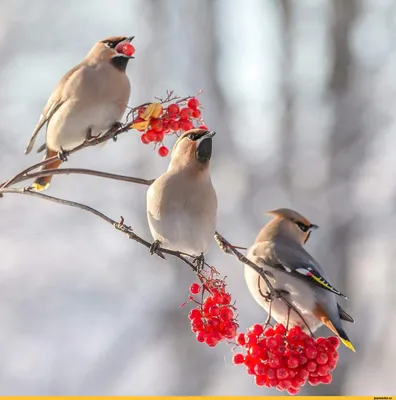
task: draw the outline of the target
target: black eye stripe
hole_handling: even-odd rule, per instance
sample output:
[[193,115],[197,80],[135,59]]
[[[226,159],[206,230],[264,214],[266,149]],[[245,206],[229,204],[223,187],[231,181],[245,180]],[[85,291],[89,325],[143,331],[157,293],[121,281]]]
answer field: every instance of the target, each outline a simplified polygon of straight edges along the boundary
[[202,136],[203,135],[195,133],[190,133],[189,135],[188,133],[188,138],[193,141],[195,141],[199,139],[201,135]]
[[306,233],[310,228],[310,226],[308,226],[300,222],[296,222],[296,224],[299,228],[302,231]]

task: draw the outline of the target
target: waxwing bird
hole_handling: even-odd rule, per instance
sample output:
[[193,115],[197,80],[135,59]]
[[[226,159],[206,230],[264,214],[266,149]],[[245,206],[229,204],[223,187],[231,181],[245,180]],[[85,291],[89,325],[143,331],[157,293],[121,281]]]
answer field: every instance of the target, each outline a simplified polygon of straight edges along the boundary
[[[38,152],[46,149],[45,160],[58,154],[58,159],[53,162],[42,167],[42,169],[51,169],[58,168],[62,161],[65,161],[65,153],[83,143],[87,139],[101,135],[118,124],[125,111],[130,95],[130,83],[125,71],[129,60],[133,58],[117,51],[121,42],[130,43],[133,37],[110,37],[95,44],[82,62],[73,68],[64,75],[51,95],[43,111],[28,143],[25,154],[29,154],[33,147],[37,135],[43,126],[47,125],[45,144],[38,149]],[[38,178],[32,186],[37,190],[44,190],[49,186],[52,176]]]
[[303,247],[310,235],[312,229],[319,228],[297,212],[289,209],[277,209],[267,213],[275,217],[264,226],[258,235],[254,244],[249,248],[247,258],[270,273],[268,278],[274,289],[280,293],[294,306],[296,310],[291,309],[279,298],[272,299],[271,305],[265,298],[267,286],[261,276],[249,266],[245,265],[245,279],[250,292],[256,301],[278,322],[291,326],[298,325],[303,329],[313,332],[323,324],[333,331],[350,350],[355,351],[353,346],[342,326],[341,320],[354,322],[353,318],[345,312],[337,302],[336,296],[346,297],[332,286],[327,276],[319,264]]
[[212,140],[216,132],[199,129],[194,129],[184,133],[176,142],[171,153],[171,160],[167,171],[157,179],[149,188],[147,194],[147,212],[149,227],[154,240],[151,251],[154,252],[159,245],[169,249],[180,251],[196,257],[199,264],[204,262],[203,256],[208,250],[214,237],[216,227],[217,199],[210,175],[210,163],[212,152]]

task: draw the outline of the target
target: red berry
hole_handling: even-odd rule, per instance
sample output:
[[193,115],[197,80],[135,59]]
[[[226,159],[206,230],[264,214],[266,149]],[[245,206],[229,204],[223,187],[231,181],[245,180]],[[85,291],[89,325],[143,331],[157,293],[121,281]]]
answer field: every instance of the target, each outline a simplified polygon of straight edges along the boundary
[[306,364],[308,360],[305,356],[301,355],[299,357],[299,363],[300,365],[304,365]]
[[305,380],[307,379],[309,375],[309,371],[306,369],[301,369],[299,372],[299,376],[300,378]]
[[308,381],[312,386],[316,386],[320,384],[321,383],[321,379],[319,377],[309,376]]
[[299,377],[296,377],[292,379],[292,386],[296,388],[300,387],[304,385],[306,379],[303,379]]
[[135,51],[135,50],[134,46],[129,43],[120,42],[115,48],[118,53],[121,53],[129,57],[133,55]]
[[236,339],[237,343],[238,344],[244,346],[246,342],[245,339],[245,334],[243,333],[239,333]]
[[289,374],[287,369],[285,368],[278,368],[277,371],[277,378],[280,379],[285,379],[289,377]]
[[309,361],[308,361],[305,367],[307,371],[311,372],[315,372],[317,367],[317,366],[316,362],[315,362],[311,360]]
[[336,349],[339,347],[340,342],[338,338],[334,336],[327,338],[327,341],[333,345]]
[[159,131],[155,132],[155,142],[162,142],[164,138],[164,134],[165,135],[163,131]]
[[299,390],[293,387],[291,387],[287,389],[287,391],[290,395],[294,395],[298,394]]
[[292,384],[292,382],[290,380],[286,379],[283,380],[278,383],[279,387],[283,390],[286,390],[290,388]]
[[261,375],[256,375],[255,377],[255,381],[256,385],[260,386],[264,386],[266,384],[267,380],[265,376]]
[[257,358],[260,357],[261,353],[261,348],[257,345],[252,345],[249,350],[249,354],[253,357]]
[[206,338],[206,333],[203,331],[198,331],[196,334],[196,338],[198,342],[204,342]]
[[149,141],[150,139],[150,142],[152,142],[156,141],[157,137],[157,133],[154,130],[150,129],[146,132],[146,134]]
[[195,326],[195,327],[202,326],[203,326],[203,324],[202,317],[200,316],[198,317],[194,317],[196,318],[191,319],[191,324]]
[[319,365],[317,368],[316,372],[319,376],[323,376],[327,375],[330,371],[330,369],[328,365]]
[[151,119],[151,127],[154,131],[158,132],[163,130],[163,124],[161,119],[153,119],[155,118]]
[[165,146],[161,146],[158,150],[158,154],[162,157],[166,157],[168,155],[169,151],[167,147]]
[[269,337],[267,340],[267,347],[270,349],[275,349],[278,345],[278,344],[275,338],[273,337]]
[[286,333],[286,329],[284,325],[282,324],[276,324],[274,328],[275,329],[275,333],[282,335],[284,335]]
[[329,361],[327,365],[328,365],[330,371],[334,370],[336,368],[337,362],[338,361]]
[[323,353],[319,353],[316,358],[315,360],[317,364],[322,365],[327,363],[328,359],[328,358],[327,354]]
[[193,125],[189,120],[185,119],[184,119],[182,120],[181,120],[180,124],[181,130],[186,131],[193,129]]
[[170,123],[167,121],[163,121],[162,124],[163,129],[164,133],[169,133],[170,131]]
[[191,294],[196,295],[200,292],[200,285],[198,283],[194,283],[190,285],[189,289]]
[[201,115],[201,111],[198,109],[193,109],[192,112],[192,117],[196,119],[200,117]]
[[316,348],[312,346],[308,346],[307,348],[306,346],[305,353],[304,351],[306,357],[309,359],[313,359],[317,356],[317,352]]
[[254,326],[253,324],[252,331],[255,335],[260,336],[263,332],[264,331],[263,326],[259,324],[255,324]]
[[250,346],[254,344],[257,344],[257,336],[252,332],[250,332],[246,334],[245,337],[246,344]]
[[178,114],[179,114],[180,109],[178,105],[176,104],[171,104],[167,107],[167,111],[169,115],[173,115],[174,116]]
[[196,318],[201,318],[202,316],[201,311],[197,309],[192,309],[189,314],[189,319],[192,320]]
[[151,141],[148,135],[147,134],[143,134],[141,137],[141,139],[142,143],[147,144],[149,144]]
[[274,379],[269,379],[268,382],[268,387],[276,387],[278,384],[278,380]]
[[327,374],[329,375],[321,376],[320,378],[320,382],[324,384],[330,384],[332,380],[332,378],[331,374]]
[[233,311],[228,307],[223,307],[220,311],[220,318],[223,320],[232,320],[233,318]]
[[238,354],[234,354],[233,359],[233,363],[236,364],[242,364],[244,361],[244,355],[239,353]]
[[297,368],[299,364],[299,359],[296,357],[293,356],[289,358],[287,362],[289,368]]
[[230,304],[231,300],[231,295],[228,293],[224,293],[223,296],[222,304],[226,305]]
[[213,347],[216,346],[219,341],[219,340],[216,336],[212,334],[208,334],[205,341],[206,343],[209,347]]
[[179,131],[180,129],[180,122],[175,120],[172,120],[169,125],[171,130],[175,132]]
[[220,312],[220,308],[218,306],[214,305],[215,306],[211,306],[209,310],[209,314],[213,316],[218,316]]
[[264,335],[268,337],[272,337],[275,333],[274,329],[270,327],[271,328],[267,328],[264,333]]
[[198,107],[200,103],[199,103],[198,99],[194,98],[190,98],[192,99],[189,99],[187,104],[189,108],[194,109],[196,109]]
[[189,119],[192,115],[192,110],[189,108],[185,107],[180,110],[180,118],[183,119]]
[[281,363],[281,361],[279,357],[275,356],[273,356],[269,361],[269,366],[272,368],[279,368]]
[[207,132],[208,128],[206,125],[202,125],[198,127],[200,128],[198,129],[206,130]]
[[268,369],[266,365],[260,362],[260,363],[257,364],[254,369],[257,376],[258,375],[265,375]]

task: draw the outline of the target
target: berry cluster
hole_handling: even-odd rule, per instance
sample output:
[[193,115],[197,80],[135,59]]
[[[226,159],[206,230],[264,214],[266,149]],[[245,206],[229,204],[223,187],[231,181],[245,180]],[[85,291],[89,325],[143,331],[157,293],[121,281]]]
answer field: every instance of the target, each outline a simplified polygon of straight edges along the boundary
[[153,143],[161,145],[158,150],[158,154],[162,157],[167,156],[169,152],[168,148],[162,144],[165,136],[166,135],[174,134],[178,135],[195,127],[199,127],[203,129],[207,129],[201,116],[200,103],[195,97],[169,104],[165,110],[160,103],[155,103],[155,110],[148,113],[148,107],[143,106],[138,109],[137,115],[132,124],[138,131],[142,132],[141,141],[145,144]]
[[321,338],[315,339],[306,334],[299,326],[294,326],[288,332],[283,324],[277,324],[274,328],[270,327],[265,329],[261,324],[254,324],[246,334],[240,333],[237,337],[237,344],[245,349],[245,354],[239,353],[234,354],[233,359],[234,364],[244,364],[249,374],[254,375],[256,384],[260,386],[275,387],[279,390],[287,390],[289,394],[295,395],[307,381],[313,386],[321,384],[330,384],[332,380],[331,372],[337,366],[339,341],[337,337]]
[[[236,322],[234,314],[235,308],[231,303],[231,296],[226,290],[225,281],[211,276],[209,278],[201,277],[202,284],[194,283],[190,286],[190,292],[193,296],[201,294],[201,301],[196,300],[192,295],[189,300],[195,302],[198,306],[190,311],[189,318],[191,322],[191,329],[196,335],[197,342],[205,342],[210,348],[215,346],[224,339],[234,339],[239,326]],[[208,296],[204,298],[206,292]]]

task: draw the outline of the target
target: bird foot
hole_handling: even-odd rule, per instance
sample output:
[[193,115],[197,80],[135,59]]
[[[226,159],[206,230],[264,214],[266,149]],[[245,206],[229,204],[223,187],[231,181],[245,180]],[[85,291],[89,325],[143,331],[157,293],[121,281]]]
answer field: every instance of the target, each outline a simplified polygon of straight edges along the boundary
[[202,252],[201,255],[194,258],[193,263],[197,268],[197,272],[201,272],[205,265],[205,260],[204,255]]
[[63,162],[66,162],[68,159],[68,153],[64,150],[61,148],[59,152],[57,154],[58,158]]
[[159,256],[160,258],[165,259],[165,258],[163,254],[160,250],[161,243],[159,240],[155,240],[151,245],[149,249],[149,251],[151,255],[155,254]]
[[123,127],[123,124],[120,122],[116,122],[108,132],[108,134],[112,135],[112,138],[114,142],[116,142],[118,138],[117,131]]

